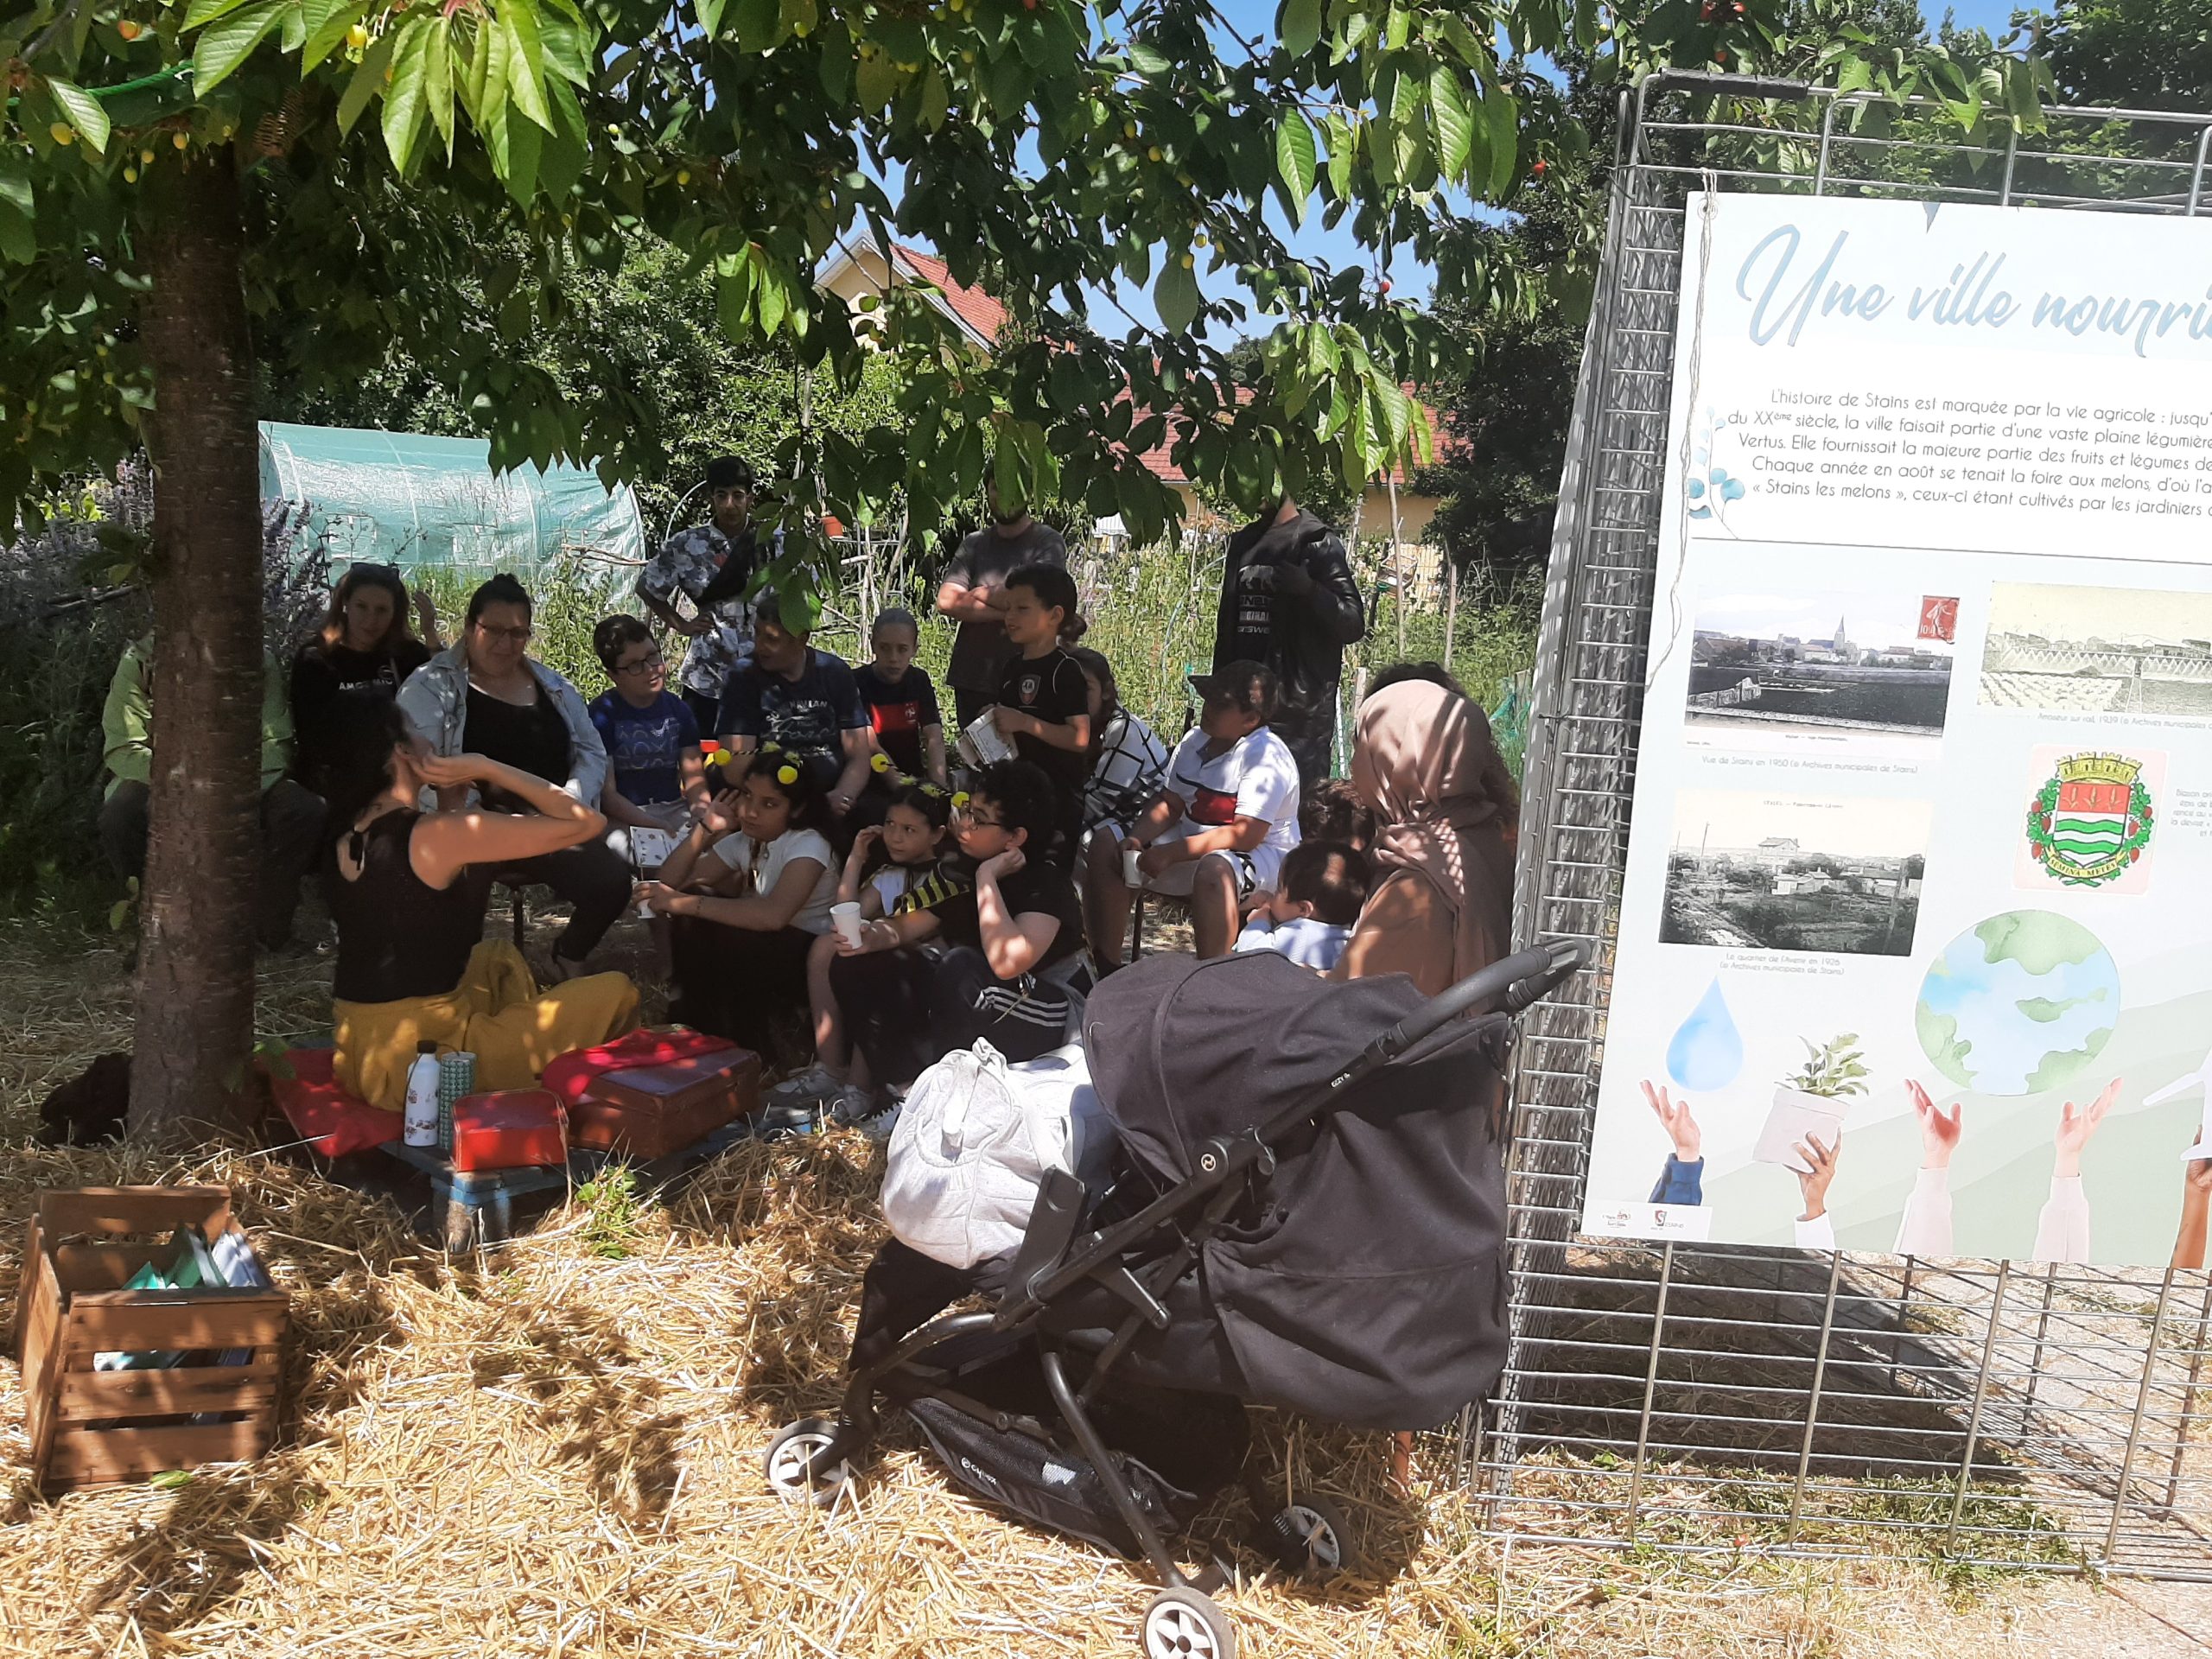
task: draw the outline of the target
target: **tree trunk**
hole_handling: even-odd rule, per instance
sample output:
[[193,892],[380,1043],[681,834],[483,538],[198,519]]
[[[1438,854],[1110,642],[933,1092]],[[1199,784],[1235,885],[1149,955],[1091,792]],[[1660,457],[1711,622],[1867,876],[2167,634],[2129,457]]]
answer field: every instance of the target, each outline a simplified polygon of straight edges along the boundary
[[133,1130],[167,1135],[184,1125],[232,1122],[252,1039],[255,878],[259,857],[259,715],[263,690],[261,531],[252,355],[241,276],[243,236],[236,163],[227,147],[196,154],[160,171],[147,249],[151,283],[144,335],[156,393],[150,446],[156,467],[151,835],[141,906],[142,933],[130,1120]]

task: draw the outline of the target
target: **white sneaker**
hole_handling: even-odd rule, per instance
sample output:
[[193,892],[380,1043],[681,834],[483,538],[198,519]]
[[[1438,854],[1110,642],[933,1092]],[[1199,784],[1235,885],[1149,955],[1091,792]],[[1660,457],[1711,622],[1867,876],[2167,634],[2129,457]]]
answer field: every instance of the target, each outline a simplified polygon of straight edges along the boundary
[[868,1140],[879,1144],[888,1141],[902,1109],[902,1103],[852,1090],[832,1103],[830,1110],[833,1121],[858,1129]]
[[779,1104],[797,1104],[831,1099],[848,1086],[818,1063],[769,1089],[766,1098]]

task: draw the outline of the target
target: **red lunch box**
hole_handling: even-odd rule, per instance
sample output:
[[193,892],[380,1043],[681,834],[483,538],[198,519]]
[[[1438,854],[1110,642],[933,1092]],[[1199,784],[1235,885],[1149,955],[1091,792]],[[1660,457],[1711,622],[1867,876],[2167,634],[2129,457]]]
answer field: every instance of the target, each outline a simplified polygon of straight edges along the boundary
[[455,1171],[470,1173],[566,1163],[568,1149],[567,1114],[560,1098],[550,1090],[538,1088],[488,1092],[465,1096],[454,1104],[451,1166]]

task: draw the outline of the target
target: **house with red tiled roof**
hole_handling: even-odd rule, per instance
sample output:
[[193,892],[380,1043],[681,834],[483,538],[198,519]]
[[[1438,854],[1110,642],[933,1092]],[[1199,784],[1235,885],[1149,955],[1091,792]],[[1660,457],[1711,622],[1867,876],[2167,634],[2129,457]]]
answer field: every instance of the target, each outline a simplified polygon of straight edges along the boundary
[[[985,290],[956,283],[942,258],[910,245],[893,244],[887,257],[868,238],[839,246],[817,276],[817,289],[840,297],[858,314],[863,297],[884,296],[895,285],[921,288],[974,346],[987,353],[993,349],[1008,319],[1004,305]],[[1363,544],[1391,540],[1395,503],[1397,541],[1407,546],[1407,558],[1419,562],[1421,575],[1409,578],[1429,585],[1441,571],[1434,549],[1415,550],[1440,504],[1437,498],[1412,492],[1402,467],[1386,480],[1379,478],[1368,487],[1359,509],[1359,538]],[[1174,433],[1141,457],[1147,468],[1183,498],[1185,523],[1202,523],[1210,516],[1198,499],[1195,485],[1171,456]],[[1442,416],[1424,404],[1432,429],[1443,442]],[[1240,402],[1250,395],[1239,389]]]
[[964,286],[953,280],[947,264],[934,255],[907,245],[893,244],[887,257],[869,238],[861,238],[849,245],[842,243],[817,275],[817,289],[837,296],[857,312],[861,298],[887,294],[893,286],[918,287],[929,291],[932,304],[957,326],[971,344],[987,353],[993,349],[1008,318],[1003,304],[981,289]]

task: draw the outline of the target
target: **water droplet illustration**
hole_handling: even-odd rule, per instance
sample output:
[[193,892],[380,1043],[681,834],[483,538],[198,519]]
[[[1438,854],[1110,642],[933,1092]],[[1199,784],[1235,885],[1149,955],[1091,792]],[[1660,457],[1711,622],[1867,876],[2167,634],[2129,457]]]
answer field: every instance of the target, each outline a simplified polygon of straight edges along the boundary
[[1744,1061],[1744,1046],[1716,978],[1694,1010],[1675,1032],[1667,1052],[1667,1070],[1676,1084],[1687,1090],[1710,1091],[1727,1086],[1738,1077]]

